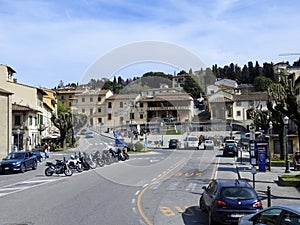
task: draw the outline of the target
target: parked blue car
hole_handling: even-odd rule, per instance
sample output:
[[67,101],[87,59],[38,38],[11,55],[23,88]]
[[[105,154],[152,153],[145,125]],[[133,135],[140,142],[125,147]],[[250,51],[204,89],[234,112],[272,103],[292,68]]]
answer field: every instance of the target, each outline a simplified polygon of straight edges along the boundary
[[10,172],[20,172],[24,173],[25,171],[29,169],[33,169],[33,170],[37,169],[37,158],[32,152],[28,151],[22,151],[20,152],[13,152],[8,154],[0,163],[0,171],[1,173]]
[[200,198],[200,209],[203,211],[208,213],[209,225],[216,224],[225,223],[238,222],[239,218],[247,214],[256,213],[262,209],[262,202],[258,197],[256,192],[253,188],[248,182],[244,180],[226,179],[216,179],[211,182],[207,187],[203,187],[204,191]]

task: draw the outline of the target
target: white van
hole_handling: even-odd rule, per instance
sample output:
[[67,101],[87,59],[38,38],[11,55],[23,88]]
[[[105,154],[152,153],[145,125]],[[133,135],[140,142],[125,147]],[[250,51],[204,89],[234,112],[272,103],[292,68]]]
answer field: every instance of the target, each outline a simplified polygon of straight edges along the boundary
[[199,141],[197,136],[187,136],[184,140],[183,142],[185,150],[186,149],[192,149],[190,148],[198,150],[199,148],[198,143]]

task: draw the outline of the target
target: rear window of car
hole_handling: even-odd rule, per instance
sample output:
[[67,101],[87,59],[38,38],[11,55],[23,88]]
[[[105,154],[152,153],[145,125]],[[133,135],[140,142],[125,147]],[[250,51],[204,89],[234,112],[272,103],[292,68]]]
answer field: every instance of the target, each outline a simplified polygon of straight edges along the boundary
[[170,142],[175,143],[179,140],[173,139],[171,139]]
[[206,140],[205,143],[212,144],[213,142],[214,141],[208,140]]
[[188,139],[186,140],[191,141],[198,141],[198,138],[196,137],[188,137]]
[[244,187],[225,187],[221,189],[221,194],[220,194],[222,198],[231,199],[236,200],[234,199],[243,200],[252,199],[256,198],[256,194],[254,190],[250,188]]

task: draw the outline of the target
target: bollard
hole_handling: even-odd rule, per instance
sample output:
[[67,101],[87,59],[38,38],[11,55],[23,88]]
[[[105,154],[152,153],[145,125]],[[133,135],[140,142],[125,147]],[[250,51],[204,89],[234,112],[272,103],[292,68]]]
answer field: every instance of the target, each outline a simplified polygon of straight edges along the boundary
[[269,208],[271,205],[271,187],[269,186],[267,186],[267,204]]

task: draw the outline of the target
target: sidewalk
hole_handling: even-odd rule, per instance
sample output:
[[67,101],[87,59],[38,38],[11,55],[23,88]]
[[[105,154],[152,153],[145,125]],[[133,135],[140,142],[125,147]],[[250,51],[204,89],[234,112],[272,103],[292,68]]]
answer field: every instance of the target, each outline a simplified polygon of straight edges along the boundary
[[[285,167],[271,167],[271,171],[261,172],[257,171],[255,175],[255,188],[260,198],[262,199],[264,208],[268,207],[267,194],[267,190],[268,186],[270,187],[271,197],[271,205],[288,204],[299,204],[300,198],[300,187],[294,187],[280,186],[278,183],[278,176],[285,174]],[[236,167],[239,175],[241,179],[247,179],[253,187],[253,175],[251,172],[252,166],[249,161],[249,152],[243,152],[243,157],[242,162],[240,156],[236,162]],[[291,168],[290,174],[300,174],[300,171],[295,171]]]

